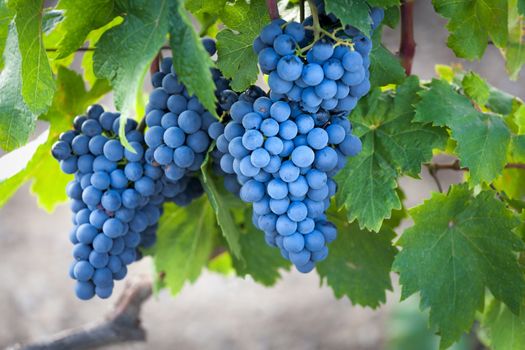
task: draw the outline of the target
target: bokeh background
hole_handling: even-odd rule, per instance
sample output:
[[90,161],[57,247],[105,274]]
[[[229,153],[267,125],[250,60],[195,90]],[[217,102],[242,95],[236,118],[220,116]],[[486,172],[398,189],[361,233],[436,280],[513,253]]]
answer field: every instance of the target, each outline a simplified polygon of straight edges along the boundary
[[[437,349],[437,337],[426,330],[427,316],[419,312],[417,297],[399,303],[399,287],[394,275],[394,291],[389,293],[387,304],[375,310],[352,306],[348,299],[336,300],[329,288],[321,285],[317,274],[302,275],[296,272],[286,272],[280,282],[273,288],[265,288],[248,279],[241,279],[234,276],[227,277],[205,271],[196,284],[186,286],[179,295],[173,297],[164,292],[145,303],[141,319],[148,333],[148,342],[110,347],[114,349],[285,349],[293,350],[326,349],[373,350],[381,349],[418,350]],[[77,301],[72,290],[73,284],[67,273],[70,261],[70,246],[68,235],[71,223],[68,205],[62,205],[52,214],[48,214],[37,206],[26,184],[0,212],[0,347],[4,348],[15,343],[36,340],[59,331],[102,319],[109,311],[125,284],[118,283],[113,297],[109,300]],[[495,86],[525,99],[525,73],[515,82],[510,82],[505,72],[503,59],[495,46],[489,46],[483,60],[476,62],[465,62],[456,58],[445,43],[448,34],[445,28],[446,21],[434,13],[430,1],[421,0],[415,2],[415,37],[417,44],[413,73],[426,80],[434,76],[434,65],[458,63],[479,73]],[[407,208],[421,203],[437,186],[425,172],[420,180],[405,178],[400,181],[405,191]],[[144,259],[130,268],[130,278],[152,272],[151,260]],[[388,47],[395,52],[399,43],[399,31],[386,28],[383,37]],[[444,186],[461,180],[461,174],[443,170],[439,175]],[[477,345],[467,336],[455,349],[474,349]],[[111,100],[107,99],[106,107],[111,107]],[[409,226],[411,222],[404,222],[403,227]]]

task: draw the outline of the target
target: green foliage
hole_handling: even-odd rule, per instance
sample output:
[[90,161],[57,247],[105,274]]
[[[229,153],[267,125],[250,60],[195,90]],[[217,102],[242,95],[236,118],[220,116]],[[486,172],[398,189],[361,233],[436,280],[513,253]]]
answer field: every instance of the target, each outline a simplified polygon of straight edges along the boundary
[[519,316],[510,311],[507,307],[497,300],[493,300],[487,310],[483,322],[484,329],[486,330],[490,338],[490,346],[492,350],[519,350],[523,348],[523,344],[525,344],[525,313],[522,306],[522,309]]
[[34,129],[35,123],[37,116],[33,114],[23,100],[22,95],[21,62],[21,58],[17,43],[18,37],[16,29],[14,25],[10,25],[9,33],[7,39],[6,46],[3,55],[6,65],[2,71],[0,77],[0,94],[2,97],[0,100],[0,147],[6,151],[10,151],[26,143],[30,134]]
[[82,2],[71,0],[60,0],[56,8],[64,11],[64,19],[57,30],[64,34],[57,46],[57,58],[63,58],[68,56],[84,43],[89,33],[111,22],[115,16],[115,0],[97,0]]
[[43,43],[42,34],[42,14],[43,0],[11,0],[8,4],[16,14],[14,18],[17,34],[18,48],[21,58],[21,69],[22,91],[23,100],[31,112],[35,114],[40,114],[45,112],[49,106],[53,97],[55,90],[55,84]]
[[194,30],[190,21],[182,5],[177,2],[177,5],[171,4],[169,15],[170,33],[170,44],[173,51],[173,65],[177,73],[177,77],[186,87],[189,94],[195,94],[206,109],[215,115],[215,87],[210,70],[212,66],[212,62]]
[[344,25],[351,25],[358,29],[369,37],[371,31],[370,27],[372,20],[368,14],[369,10],[369,6],[365,0],[325,0],[326,12],[337,14],[338,17]]
[[502,170],[505,164],[505,159],[510,139],[510,131],[501,117],[493,114],[482,113],[475,109],[467,97],[459,94],[454,87],[443,81],[434,79],[427,90],[421,91],[421,100],[416,107],[416,121],[431,122],[435,125],[450,127],[452,134],[452,138],[457,141],[457,150],[461,165],[469,168],[471,176],[471,183],[476,184],[492,181]]
[[164,43],[168,29],[168,0],[157,0],[151,1],[139,0],[137,1],[123,1],[119,3],[119,10],[126,13],[123,22],[105,32],[97,43],[97,49],[94,54],[93,59],[94,73],[100,78],[104,78],[110,81],[115,95],[115,105],[121,113],[119,133],[124,144],[128,145],[124,135],[124,128],[126,119],[131,116],[134,109],[135,101],[138,92],[142,87],[143,80],[148,66]]
[[391,266],[397,250],[390,244],[395,235],[391,228],[385,226],[377,233],[360,229],[356,223],[349,224],[345,218],[344,213],[332,211],[328,216],[329,220],[336,224],[338,231],[337,244],[333,244],[330,248],[330,253],[327,259],[319,264],[317,269],[320,276],[333,290],[336,297],[341,298],[346,295],[353,304],[375,308],[386,301],[386,290],[392,290],[390,275]]
[[225,77],[232,79],[231,85],[234,90],[241,91],[245,89],[256,81],[258,73],[257,61],[257,57],[253,49],[253,41],[262,29],[269,21],[265,4],[263,0],[253,0],[249,5],[243,0],[238,0],[235,5],[227,4],[222,11],[221,19],[227,27],[219,32],[217,36],[217,40],[218,58],[217,65]]
[[398,87],[395,94],[392,90],[382,94],[379,90],[372,91],[369,96],[362,100],[350,117],[356,134],[362,139],[363,149],[359,155],[350,158],[346,166],[336,177],[340,187],[336,196],[338,205],[348,208],[349,222],[357,219],[360,227],[378,232],[384,219],[390,217],[392,210],[401,208],[401,202],[396,192],[397,178],[404,174],[416,177],[420,173],[421,163],[431,160],[433,148],[443,148],[446,140],[446,134],[442,129],[425,124],[413,122],[414,112],[412,105],[419,100],[417,93],[420,89],[417,78],[411,77]]
[[[427,308],[432,331],[437,330],[443,348],[450,346],[471,329],[476,317],[480,320],[488,342],[494,350],[520,349],[525,339],[523,307],[525,240],[525,106],[519,98],[494,88],[475,72],[463,72],[460,67],[436,66],[437,78],[425,83],[413,75],[407,78],[398,58],[381,43],[381,29],[371,33],[368,11],[373,5],[385,8],[385,25],[397,27],[400,16],[400,0],[325,0],[327,12],[372,36],[373,48],[370,57],[371,91],[348,117],[363,146],[363,152],[351,158],[337,177],[339,189],[327,219],[337,224],[339,237],[330,247],[330,255],[317,268],[322,284],[329,285],[337,298],[348,297],[353,304],[376,308],[385,302],[387,291],[392,290],[391,271],[399,272],[403,298],[420,293],[422,310]],[[264,0],[100,0],[86,1],[60,0],[57,5],[44,8],[44,0],[0,0],[0,146],[12,158],[28,159],[22,167],[0,173],[0,207],[27,181],[40,206],[49,212],[66,199],[64,188],[72,176],[63,174],[49,152],[60,133],[71,128],[72,119],[110,91],[122,116],[121,137],[125,118],[142,116],[145,108],[143,83],[149,67],[163,46],[169,43],[178,78],[214,115],[216,99],[210,68],[216,66],[230,80],[233,89],[240,92],[256,82],[260,74],[252,42],[270,20]],[[248,276],[267,287],[275,284],[291,264],[280,256],[279,250],[268,247],[263,234],[251,224],[252,212],[238,198],[226,192],[221,178],[213,174],[211,165],[206,163],[198,174],[207,194],[184,209],[171,203],[164,206],[156,246],[144,253],[151,254],[156,268],[155,289],[166,288],[176,295],[187,282],[194,282],[204,268],[227,275]],[[505,58],[509,76],[516,79],[525,60],[525,0],[432,0],[437,13],[448,19],[448,44],[459,58],[480,59],[491,40]],[[439,168],[428,163],[440,152],[456,158],[466,175],[463,183],[452,187],[447,194],[436,193],[421,205],[407,211],[404,194],[397,182],[405,175],[418,179],[425,165],[434,170]],[[218,52],[216,63],[209,57],[199,39],[202,35],[216,36]],[[75,54],[79,47],[88,48],[81,59],[82,75],[69,68],[79,57]],[[296,16],[299,1],[288,1],[285,15]],[[38,136],[33,134],[37,120],[48,125],[48,130]],[[484,310],[486,290],[496,299]],[[415,223],[403,232],[405,218]],[[192,24],[193,19],[200,21],[198,33]],[[391,242],[397,238],[400,251]]]
[[218,233],[218,229],[213,210],[205,198],[200,198],[186,208],[177,207],[173,204],[165,204],[164,209],[157,233],[157,242],[154,252],[154,259],[156,271],[164,286],[168,287],[172,294],[179,293],[186,281],[195,282],[208,261],[212,252],[214,240]]
[[204,164],[202,175],[202,182],[210,203],[214,210],[216,215],[218,224],[221,228],[222,233],[227,240],[230,250],[237,258],[242,259],[240,240],[241,233],[238,224],[235,222],[233,210],[233,206],[238,203],[233,196],[222,188],[217,184],[223,179],[218,179],[213,177],[210,171],[210,167]]
[[512,230],[520,223],[507,208],[497,199],[493,191],[483,191],[474,197],[466,185],[452,186],[448,194],[435,194],[422,205],[411,210],[410,214],[414,221],[414,226],[405,231],[398,243],[403,248],[394,261],[394,269],[400,273],[400,282],[403,286],[402,299],[420,291],[422,308],[430,308],[430,324],[438,327],[441,335],[441,348],[446,348],[459,339],[462,332],[467,331],[473,323],[476,311],[483,310],[485,289],[487,287],[497,299],[502,301],[518,314],[525,292],[525,280],[515,253],[525,249],[525,245]]

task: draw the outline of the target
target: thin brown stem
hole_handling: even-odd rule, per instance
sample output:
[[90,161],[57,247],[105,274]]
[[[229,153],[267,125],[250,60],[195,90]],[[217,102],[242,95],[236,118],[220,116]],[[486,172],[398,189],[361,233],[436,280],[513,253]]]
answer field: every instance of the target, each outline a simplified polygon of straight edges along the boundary
[[[448,164],[441,164],[437,163],[427,164],[427,168],[431,168],[435,169],[435,171],[445,170],[462,171],[468,171],[470,170],[466,167],[461,167],[458,159],[453,162]],[[520,169],[525,170],[525,164],[523,163],[508,163],[505,165],[505,169]]]
[[[94,47],[81,47],[77,49],[76,48],[75,52],[82,52],[95,51],[96,48]],[[54,52],[58,51],[58,48],[45,48],[46,52]],[[162,45],[161,50],[168,50],[171,48],[168,46],[163,46]]]
[[414,28],[413,24],[414,10],[414,0],[403,0],[401,6],[401,39],[399,53],[402,65],[405,70],[407,75],[411,74],[413,59],[415,54],[416,44],[414,37]]
[[279,12],[277,4],[277,0],[266,0],[266,3],[269,15],[271,20],[274,20],[280,18]]
[[300,18],[300,22],[303,22],[305,18],[305,0],[300,0],[299,4]]
[[437,176],[437,172],[436,168],[430,165],[428,166],[427,166],[430,176],[432,177],[436,185],[439,192],[443,192],[443,188],[440,181],[439,177]]

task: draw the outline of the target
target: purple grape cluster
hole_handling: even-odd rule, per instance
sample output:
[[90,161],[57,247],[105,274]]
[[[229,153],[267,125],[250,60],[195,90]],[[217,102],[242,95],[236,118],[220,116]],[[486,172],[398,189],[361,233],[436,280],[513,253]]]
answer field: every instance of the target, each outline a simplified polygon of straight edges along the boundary
[[285,258],[290,260],[301,272],[310,272],[317,262],[325,259],[328,253],[327,244],[334,240],[336,236],[335,226],[326,220],[325,212],[330,204],[330,197],[335,194],[337,185],[332,178],[345,164],[347,157],[355,155],[361,150],[360,140],[351,134],[351,125],[347,119],[335,116],[326,119],[304,112],[298,103],[279,100],[275,101],[265,96],[249,99],[243,95],[231,106],[230,113],[231,119],[223,129],[217,124],[213,124],[218,153],[221,157],[219,163],[223,172],[235,177],[240,187],[239,196],[244,201],[253,204],[253,221],[256,227],[265,232],[265,239],[269,245],[278,247]]
[[123,148],[117,136],[120,120],[119,113],[105,112],[100,105],[92,105],[87,111],[86,115],[78,116],[74,119],[74,130],[64,132],[52,148],[52,154],[60,163],[61,169],[66,173],[75,175],[74,179],[67,185],[66,191],[71,200],[74,226],[70,234],[70,240],[74,245],[73,254],[74,260],[70,270],[70,276],[77,281],[75,288],[77,297],[86,301],[96,295],[102,299],[111,296],[115,280],[123,279],[126,275],[128,265],[140,258],[139,246],[147,246],[152,244],[152,233],[162,211],[158,203],[154,203],[150,200],[156,191],[156,183],[151,174],[151,169],[143,160],[144,146],[142,133],[136,130],[137,122],[127,119],[126,135],[135,153]]
[[[313,34],[311,30],[312,21],[311,17],[306,19],[304,23],[288,22],[278,18],[264,28],[254,42],[254,49],[258,56],[259,65],[262,72],[269,75],[268,81],[271,91],[271,97],[275,99],[286,99],[299,103],[302,110],[312,113],[322,110],[330,112],[342,112],[347,113],[354,109],[359,99],[367,93],[370,88],[369,73],[370,59],[369,55],[372,48],[371,40],[361,33],[350,30],[340,31],[338,43],[333,37],[325,36],[313,43]],[[353,35],[346,34],[351,31]]]

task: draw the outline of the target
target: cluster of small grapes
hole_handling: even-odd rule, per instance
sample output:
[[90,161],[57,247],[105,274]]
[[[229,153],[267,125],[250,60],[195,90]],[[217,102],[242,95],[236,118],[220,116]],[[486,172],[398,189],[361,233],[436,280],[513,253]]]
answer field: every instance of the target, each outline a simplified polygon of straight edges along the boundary
[[[148,147],[145,153],[145,159],[148,164],[158,168],[162,175],[163,182],[169,189],[180,187],[187,189],[174,196],[164,195],[179,205],[187,205],[194,199],[200,196],[203,192],[200,181],[192,175],[200,169],[211,142],[208,132],[209,126],[216,120],[210,112],[206,110],[195,96],[190,96],[184,85],[179,82],[170,57],[161,61],[160,70],[152,76],[152,83],[155,88],[151,94],[146,110],[146,124],[148,128],[145,134],[145,141]],[[229,81],[223,77],[219,70],[212,68],[212,74],[216,87],[216,93],[219,99],[220,92],[229,89]],[[212,57],[216,51],[215,42],[211,39],[203,39],[203,45]],[[222,114],[224,110],[218,105],[217,114]]]
[[[268,80],[272,99],[281,99],[286,98],[291,101],[298,102],[304,111],[314,113],[321,109],[330,112],[342,112],[346,113],[354,109],[359,99],[370,90],[369,72],[370,60],[369,54],[372,48],[371,40],[364,35],[351,29],[340,31],[333,30],[333,23],[325,29],[320,40],[313,42],[312,17],[308,17],[303,23],[287,22],[281,19],[276,19],[264,28],[254,42],[254,49],[257,54],[260,67],[262,72],[269,75]],[[352,37],[345,32],[352,32]],[[374,24],[373,29],[380,23]]]
[[357,154],[361,148],[360,140],[351,134],[351,125],[347,119],[340,117],[324,118],[304,112],[298,103],[271,99],[262,94],[256,95],[244,93],[240,95],[238,101],[232,104],[230,111],[231,120],[223,127],[218,121],[210,126],[210,135],[216,140],[221,170],[234,177],[241,186],[239,195],[242,200],[253,204],[253,221],[256,227],[264,231],[267,244],[280,248],[283,256],[288,259],[302,272],[310,272],[316,263],[326,258],[328,251],[327,244],[336,238],[336,227],[326,220],[324,213],[330,204],[330,197],[336,193],[336,183],[332,178],[345,164],[347,157]]
[[74,226],[70,234],[70,240],[74,245],[73,254],[74,260],[70,270],[71,277],[77,281],[75,289],[77,297],[86,301],[96,295],[102,299],[111,296],[115,280],[123,279],[127,273],[127,266],[141,257],[138,249],[139,245],[148,246],[154,243],[154,236],[152,232],[162,212],[158,203],[154,203],[152,196],[156,193],[155,168],[147,165],[143,162],[144,148],[142,133],[136,130],[137,122],[127,119],[126,136],[135,152],[124,149],[117,137],[120,120],[119,114],[107,112],[99,105],[93,105],[88,108],[86,115],[74,118],[74,129],[63,133],[52,147],[52,154],[60,163],[62,171],[76,176],[68,185],[66,191],[71,200]]

